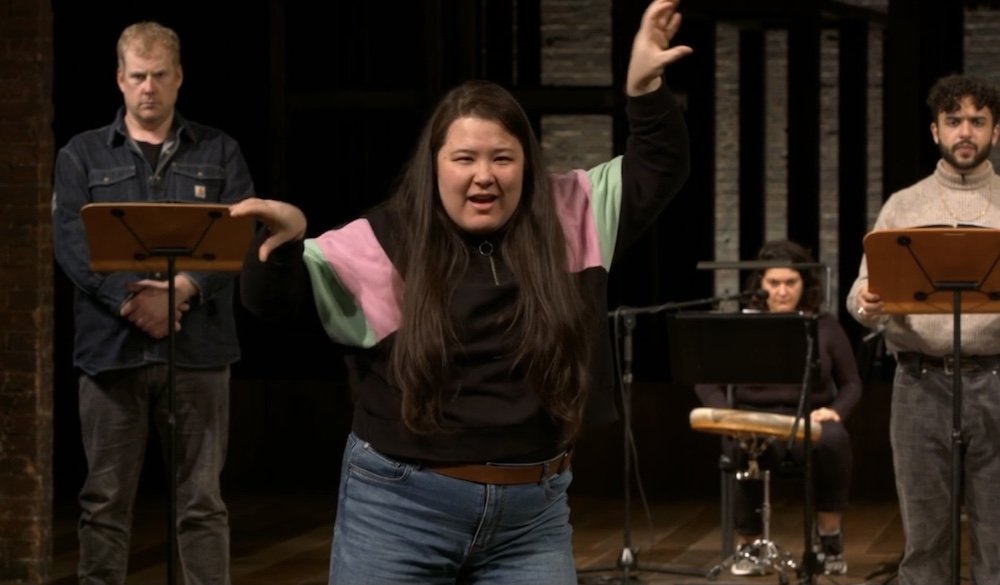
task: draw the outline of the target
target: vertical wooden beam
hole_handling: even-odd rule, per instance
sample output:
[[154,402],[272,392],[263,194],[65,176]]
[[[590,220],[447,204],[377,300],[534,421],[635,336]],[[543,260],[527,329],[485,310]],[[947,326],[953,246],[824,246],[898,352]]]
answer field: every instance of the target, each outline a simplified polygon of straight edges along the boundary
[[936,79],[947,74],[961,72],[963,67],[964,6],[962,2],[942,2],[934,0],[890,0],[884,55],[885,86],[884,101],[884,196],[910,185],[932,172],[940,155],[929,134],[930,114],[925,104],[928,91]]
[[541,0],[516,0],[517,36],[516,42],[517,52],[517,86],[523,88],[536,88],[541,86]]
[[442,15],[442,0],[424,0],[423,36],[425,40],[424,45],[425,57],[424,62],[425,70],[423,90],[422,94],[425,104],[430,104],[435,102],[444,90],[445,85],[444,62],[444,47]]
[[787,229],[788,237],[819,254],[820,164],[820,27],[818,12],[790,24],[788,31],[788,151],[787,161],[788,173]]
[[[847,295],[856,276],[863,250],[863,240],[867,227],[868,155],[868,62],[869,28],[867,22],[860,20],[845,20],[839,24],[839,95],[838,196],[838,297],[830,301],[843,312]],[[858,339],[863,329],[850,315],[842,315],[841,322],[851,339]]]
[[612,2],[612,86],[616,100],[612,115],[612,140],[613,151],[616,155],[624,152],[625,144],[629,133],[627,120],[624,113],[625,93],[625,85],[627,77],[627,70],[634,36],[639,26],[644,7],[639,2],[619,0]]
[[[516,0],[516,20],[517,24],[516,39],[516,76],[515,83],[518,88],[532,89],[541,87],[542,51],[541,24],[541,0]],[[527,113],[533,128],[537,136],[541,137],[541,115],[530,111]]]
[[513,86],[515,74],[514,47],[514,17],[513,0],[480,0],[480,15],[479,25],[481,42],[480,47],[480,76],[492,80],[509,88]]
[[270,102],[269,131],[270,139],[270,193],[265,196],[282,199],[286,196],[288,187],[286,179],[287,175],[286,155],[287,151],[287,132],[288,124],[286,62],[287,58],[285,6],[282,0],[269,0],[269,50]]

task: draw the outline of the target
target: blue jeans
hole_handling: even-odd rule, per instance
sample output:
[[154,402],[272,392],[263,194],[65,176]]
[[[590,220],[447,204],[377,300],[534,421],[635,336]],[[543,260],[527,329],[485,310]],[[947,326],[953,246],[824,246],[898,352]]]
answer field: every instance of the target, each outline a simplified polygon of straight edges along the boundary
[[[88,464],[88,473],[79,497],[82,510],[78,531],[80,544],[79,577],[81,585],[125,583],[132,525],[132,511],[147,443],[151,412],[165,449],[167,434],[167,365],[158,364],[125,370],[110,371],[94,377],[82,375],[79,382],[80,410],[83,444]],[[229,417],[229,367],[201,370],[177,369],[175,391],[177,483],[177,528],[178,550],[185,583],[189,585],[226,584],[230,582],[228,513],[221,496],[220,475],[226,455]]]
[[348,439],[343,459],[329,581],[330,585],[453,584],[482,583],[568,585],[577,583],[572,547],[572,532],[566,491],[573,477],[570,469],[535,484],[503,486],[479,484],[443,476],[418,465],[396,461],[378,452],[352,433]]
[[[951,575],[950,551],[951,547],[952,419],[953,381],[951,373],[935,367],[925,367],[901,359],[895,373],[891,408],[890,431],[898,496],[906,541],[904,555],[899,568],[899,584],[904,585],[924,585],[948,583]],[[979,585],[1000,583],[1000,478],[1000,381],[995,370],[962,366],[962,469],[964,476],[964,500],[970,539],[971,583]]]

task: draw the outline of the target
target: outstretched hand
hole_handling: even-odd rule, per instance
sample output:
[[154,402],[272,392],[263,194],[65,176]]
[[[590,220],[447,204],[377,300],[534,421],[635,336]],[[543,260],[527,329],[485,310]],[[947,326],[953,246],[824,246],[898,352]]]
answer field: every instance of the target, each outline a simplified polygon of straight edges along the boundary
[[627,75],[626,91],[629,96],[637,96],[652,92],[659,88],[662,81],[661,77],[665,67],[693,52],[693,48],[683,45],[670,47],[670,42],[677,32],[681,23],[681,15],[676,11],[680,0],[653,0],[644,12],[639,29],[634,39]]
[[272,251],[286,242],[300,240],[305,237],[307,223],[304,215],[300,209],[288,203],[268,199],[248,198],[230,206],[229,211],[230,215],[234,217],[252,216],[265,225],[268,230],[269,235],[259,248],[259,258],[261,262],[265,262]]

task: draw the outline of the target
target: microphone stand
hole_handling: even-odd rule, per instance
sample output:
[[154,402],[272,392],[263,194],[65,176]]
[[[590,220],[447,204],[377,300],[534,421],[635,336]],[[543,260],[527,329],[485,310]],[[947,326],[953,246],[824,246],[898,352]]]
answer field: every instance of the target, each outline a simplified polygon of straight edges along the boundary
[[642,571],[669,574],[695,576],[706,576],[706,572],[692,568],[678,567],[655,567],[642,565],[637,561],[638,548],[631,546],[631,487],[633,440],[631,414],[631,390],[633,378],[632,366],[633,358],[633,333],[638,315],[647,315],[717,304],[728,301],[743,301],[753,297],[767,299],[767,291],[759,289],[734,294],[680,302],[672,302],[650,307],[631,307],[621,306],[607,314],[615,319],[616,339],[618,321],[623,325],[621,389],[624,437],[623,446],[624,486],[623,547],[614,566],[578,569],[577,573],[603,572],[621,569],[621,576],[617,578],[597,578],[597,583],[623,585],[640,582],[632,573]]
[[803,552],[803,559],[799,571],[800,585],[813,585],[818,566],[817,552],[814,543],[816,528],[813,477],[814,477],[811,429],[811,395],[813,382],[812,375],[814,367],[818,367],[818,357],[814,356],[818,335],[815,318],[806,323],[805,334],[807,342],[805,369],[797,411],[787,443],[786,453],[790,455],[801,421],[803,425],[804,434],[803,439],[805,487]]

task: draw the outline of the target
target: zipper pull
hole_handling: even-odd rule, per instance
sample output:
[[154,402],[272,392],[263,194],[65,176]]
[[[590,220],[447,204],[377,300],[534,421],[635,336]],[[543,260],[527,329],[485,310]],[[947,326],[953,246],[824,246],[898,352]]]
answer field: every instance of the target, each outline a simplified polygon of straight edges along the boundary
[[479,245],[478,249],[480,254],[488,258],[495,284],[500,285],[496,269],[495,261],[492,255],[494,248],[491,242],[485,241]]

